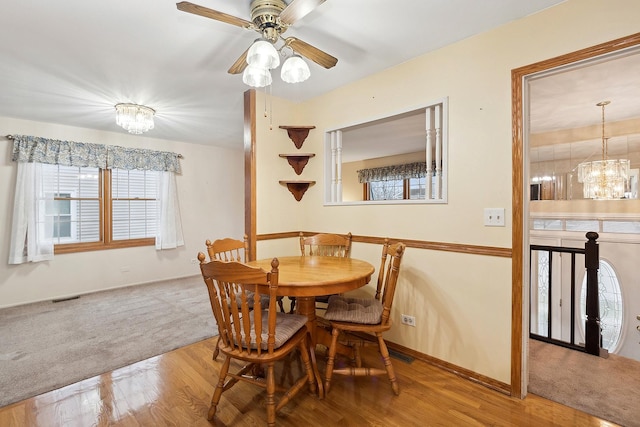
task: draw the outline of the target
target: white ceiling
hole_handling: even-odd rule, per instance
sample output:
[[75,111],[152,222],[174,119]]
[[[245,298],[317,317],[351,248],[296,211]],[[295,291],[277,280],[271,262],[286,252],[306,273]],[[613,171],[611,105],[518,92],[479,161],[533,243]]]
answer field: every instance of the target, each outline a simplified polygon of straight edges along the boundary
[[[15,1],[3,8],[0,17],[0,116],[10,117],[118,132],[113,106],[121,101],[144,104],[157,110],[156,127],[147,134],[151,137],[238,148],[242,148],[242,93],[247,89],[240,76],[227,74],[228,68],[256,37],[255,32],[177,10],[174,0],[68,0],[57,2],[49,0]],[[312,77],[302,84],[288,85],[274,77],[273,95],[296,101],[303,101],[425,53],[557,4],[563,0],[517,0],[327,0],[288,30],[286,34],[298,37],[338,58],[338,64],[328,71],[311,62]],[[197,4],[248,20],[250,0],[193,0]]]
[[[560,130],[580,128],[595,125],[596,131],[591,139],[537,147],[530,149],[530,158],[531,162],[570,159],[574,162],[598,159],[602,156],[602,141],[601,137],[602,107],[595,105],[602,101],[611,101],[605,108],[605,135],[610,136],[607,126],[614,122],[640,117],[640,47],[636,47],[559,70],[552,70],[531,80],[529,86],[530,114],[530,132],[535,134]],[[608,155],[615,157],[623,157],[632,152],[640,152],[640,135],[624,135],[608,139]]]
[[553,70],[530,80],[530,125],[531,133],[540,133],[600,124],[602,111],[596,104],[602,101],[612,101],[605,108],[605,117],[607,122],[618,121],[640,117],[640,48],[636,48],[609,55],[559,70]]
[[346,163],[360,160],[385,157],[425,151],[426,115],[425,109],[421,109],[347,128],[342,129],[343,134],[342,161]]

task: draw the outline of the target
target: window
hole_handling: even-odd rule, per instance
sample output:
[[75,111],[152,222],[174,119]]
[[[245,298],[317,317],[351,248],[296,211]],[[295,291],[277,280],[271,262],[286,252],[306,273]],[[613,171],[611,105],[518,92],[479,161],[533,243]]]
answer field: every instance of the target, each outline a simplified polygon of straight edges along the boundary
[[55,219],[53,223],[54,226],[53,235],[55,239],[64,238],[71,238],[71,230],[70,226],[71,220],[71,212],[70,193],[59,193],[52,196],[53,201],[47,200],[46,212]]
[[422,177],[418,178],[411,178],[408,180],[409,194],[409,199],[425,199],[426,191],[426,177]]
[[[620,341],[622,332],[623,316],[623,301],[620,283],[613,267],[610,263],[600,258],[599,264],[598,277],[600,323],[602,334],[602,347],[606,349],[611,353],[615,352]],[[581,311],[582,327],[587,319],[586,312],[586,274],[582,284],[580,297],[581,305]],[[584,337],[584,331],[581,329],[582,333]]]
[[158,172],[153,171],[110,169],[43,164],[44,190],[48,197],[43,215],[53,224],[53,234],[56,253],[75,252],[113,247],[153,245],[155,241],[157,218],[157,202]]
[[175,174],[180,173],[179,153],[50,139],[32,136],[14,135],[12,160],[17,163],[15,192],[9,256],[9,265],[53,260],[54,254],[133,246],[155,245],[156,250],[173,249],[184,245]]
[[405,180],[390,180],[388,181],[374,181],[364,184],[366,195],[365,200],[400,200],[405,199],[404,184]]
[[420,178],[412,178],[399,180],[377,181],[368,182],[363,184],[365,195],[364,200],[404,200],[408,199],[415,200],[425,199],[426,190],[425,192],[426,178],[422,177]]

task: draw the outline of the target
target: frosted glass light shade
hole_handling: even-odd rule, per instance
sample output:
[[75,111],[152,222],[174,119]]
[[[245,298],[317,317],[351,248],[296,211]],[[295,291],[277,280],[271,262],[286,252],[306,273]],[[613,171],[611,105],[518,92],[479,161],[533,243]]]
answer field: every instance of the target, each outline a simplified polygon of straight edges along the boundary
[[243,73],[243,82],[248,85],[252,87],[264,87],[270,85],[272,82],[272,78],[271,74],[267,68],[253,65],[248,65],[245,69]]
[[286,60],[282,66],[281,71],[281,76],[282,80],[288,83],[297,83],[302,82],[306,80],[310,77],[310,70],[307,64],[301,57],[297,55],[293,55]]
[[274,69],[280,65],[280,60],[279,55],[273,44],[265,40],[257,40],[249,49],[247,53],[247,64],[268,69]]
[[116,124],[133,134],[141,134],[154,128],[154,120],[155,110],[145,106],[135,104],[123,103],[115,105],[116,113]]

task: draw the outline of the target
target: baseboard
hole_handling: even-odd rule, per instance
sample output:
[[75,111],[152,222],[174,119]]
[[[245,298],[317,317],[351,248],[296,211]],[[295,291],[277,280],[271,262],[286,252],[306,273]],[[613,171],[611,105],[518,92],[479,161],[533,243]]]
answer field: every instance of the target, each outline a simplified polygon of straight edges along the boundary
[[[424,362],[428,363],[446,371],[450,372],[460,377],[501,393],[507,395],[511,396],[511,389],[510,385],[486,376],[450,363],[406,347],[396,343],[385,340],[390,351],[394,351]],[[369,341],[373,341],[373,337],[366,334],[360,334],[354,333],[358,336]]]
[[15,307],[46,302],[54,302],[78,298],[87,295],[135,286],[147,285],[154,283],[160,283],[168,281],[179,280],[201,277],[200,273],[194,275],[173,277],[147,281],[130,283],[118,285],[115,286],[76,293],[67,293],[34,300],[5,305],[0,305],[0,309]]

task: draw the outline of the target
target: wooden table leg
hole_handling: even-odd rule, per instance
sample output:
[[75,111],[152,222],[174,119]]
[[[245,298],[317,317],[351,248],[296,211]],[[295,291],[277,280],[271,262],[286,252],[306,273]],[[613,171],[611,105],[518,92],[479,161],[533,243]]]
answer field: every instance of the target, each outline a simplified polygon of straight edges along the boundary
[[[297,297],[296,313],[307,316],[307,324],[311,333],[313,345],[322,345],[328,349],[331,343],[331,332],[321,327],[318,327],[315,304],[315,297]],[[354,358],[353,350],[351,347],[338,343],[337,348],[337,353],[342,354],[352,359]]]
[[312,341],[314,345],[317,343],[316,332],[317,321],[316,317],[315,308],[315,297],[296,297],[296,313],[307,316],[307,325],[311,333]]

